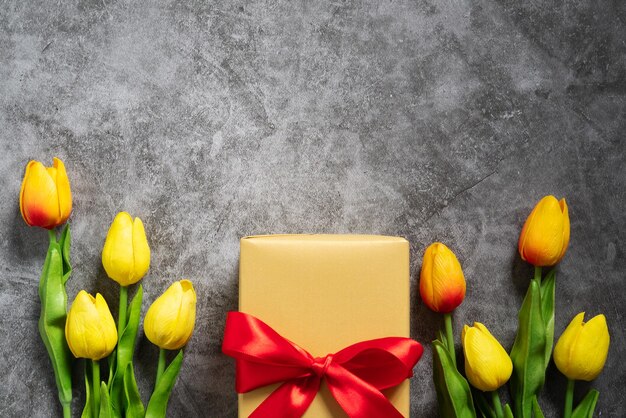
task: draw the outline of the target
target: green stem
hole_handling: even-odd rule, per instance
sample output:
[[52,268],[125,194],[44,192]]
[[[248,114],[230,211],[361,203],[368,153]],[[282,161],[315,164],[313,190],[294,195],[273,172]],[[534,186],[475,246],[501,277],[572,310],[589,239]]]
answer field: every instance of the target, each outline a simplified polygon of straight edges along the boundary
[[120,289],[119,307],[118,324],[118,342],[120,341],[124,330],[126,326],[127,319],[128,295],[128,288],[125,286],[121,286]]
[[452,313],[444,313],[444,319],[446,334],[447,344],[453,364],[456,368],[456,358],[454,340],[453,336],[452,317]]
[[71,403],[62,403],[63,413],[63,417],[66,418],[71,418]]
[[92,366],[92,411],[94,418],[98,418],[100,407],[100,365],[98,360],[91,360]]
[[158,362],[156,379],[155,386],[159,384],[158,383],[165,369],[166,361],[166,350],[160,347]]
[[[68,396],[63,396],[59,390],[59,399],[62,406],[63,414],[63,418],[71,418],[71,392],[67,400]],[[57,244],[57,236],[55,227],[48,230],[48,235],[50,244]]]
[[572,412],[573,401],[574,387],[575,381],[572,379],[568,379],[565,400],[564,414],[564,418],[571,418]]
[[541,286],[542,272],[542,267],[540,266],[535,266],[534,275],[535,280],[537,281],[540,286]]
[[504,416],[502,407],[500,399],[498,394],[497,389],[491,392],[493,405],[496,413],[497,418],[503,418]]

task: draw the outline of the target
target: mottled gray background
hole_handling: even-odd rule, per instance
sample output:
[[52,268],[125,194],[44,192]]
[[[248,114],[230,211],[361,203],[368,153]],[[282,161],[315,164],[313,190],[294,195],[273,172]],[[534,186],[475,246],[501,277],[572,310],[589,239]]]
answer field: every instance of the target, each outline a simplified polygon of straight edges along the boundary
[[[0,1],[0,183],[4,194],[0,202],[0,330],[0,416],[60,416],[51,370],[37,332],[37,283],[47,244],[46,232],[25,226],[18,211],[18,192],[25,164],[32,158],[47,162],[55,155],[65,160],[74,195],[71,299],[82,288],[103,293],[117,311],[117,289],[105,276],[99,257],[107,229],[116,212],[124,209],[144,220],[153,254],[151,269],[143,282],[146,292],[143,309],[172,281],[185,277],[194,280],[199,296],[197,327],[170,404],[171,417],[235,417],[234,364],[219,352],[225,312],[237,308],[238,238],[251,234],[315,232],[403,235],[412,243],[412,335],[427,346],[412,383],[412,417],[436,416],[429,345],[441,320],[418,301],[417,282],[424,247],[434,240],[446,242],[460,257],[468,283],[467,299],[455,315],[455,327],[481,320],[509,349],[516,329],[516,314],[533,270],[516,255],[517,236],[532,206],[546,193],[568,198],[572,225],[570,249],[558,269],[556,336],[578,311],[606,314],[613,339],[606,369],[594,383],[577,385],[577,401],[591,385],[601,391],[597,416],[624,417],[624,350],[626,153],[623,138],[626,121],[626,7],[623,1],[319,1],[28,1]],[[152,387],[157,351],[142,334],[135,359],[144,399]],[[557,416],[563,402],[565,381],[552,364],[541,400],[547,416]],[[84,395],[80,382],[75,389],[75,414],[81,407]]]

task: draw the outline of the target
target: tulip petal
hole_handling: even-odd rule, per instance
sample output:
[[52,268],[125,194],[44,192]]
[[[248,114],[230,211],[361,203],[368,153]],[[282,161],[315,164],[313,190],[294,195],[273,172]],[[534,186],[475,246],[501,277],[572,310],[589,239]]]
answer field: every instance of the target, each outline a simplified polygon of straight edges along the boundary
[[576,342],[583,323],[585,313],[581,312],[575,316],[560,337],[554,349],[553,358],[558,369],[566,376],[570,376],[571,372],[571,348]]
[[589,321],[583,324],[578,336],[577,340],[570,350],[570,370],[576,371],[578,380],[592,381],[599,375],[603,368],[607,358],[610,339],[606,322],[604,315],[597,315]]
[[101,294],[97,293],[95,301],[95,306],[97,310],[99,320],[98,323],[103,345],[103,350],[106,354],[102,357],[104,357],[114,349],[117,343],[118,335],[115,322],[106,301]]
[[133,275],[133,279],[140,279],[145,275],[149,268],[150,264],[150,249],[147,240],[143,224],[140,218],[136,217],[133,223],[133,232],[132,236],[133,256],[134,264]]
[[180,280],[181,286],[183,292],[183,296],[179,313],[178,318],[179,323],[184,327],[184,333],[180,333],[175,345],[178,348],[182,348],[188,341],[193,331],[195,325],[196,305],[196,294],[192,284],[189,280]]
[[61,223],[65,222],[70,216],[72,209],[72,198],[70,184],[64,164],[61,160],[55,157],[53,160],[53,166],[56,170],[56,184],[58,199],[60,222]]
[[144,322],[144,328],[146,335],[150,341],[162,348],[167,348],[171,342],[174,333],[177,327],[177,320],[183,293],[182,288],[179,282],[175,282],[151,305],[146,315]]
[[434,290],[433,287],[432,278],[433,258],[432,253],[431,246],[426,249],[423,259],[423,261],[420,273],[420,294],[422,299],[430,309],[435,310],[435,308],[432,303]]
[[559,202],[559,204],[563,217],[563,226],[562,249],[559,255],[559,261],[563,257],[567,249],[569,243],[570,235],[570,223],[567,203],[563,197]]

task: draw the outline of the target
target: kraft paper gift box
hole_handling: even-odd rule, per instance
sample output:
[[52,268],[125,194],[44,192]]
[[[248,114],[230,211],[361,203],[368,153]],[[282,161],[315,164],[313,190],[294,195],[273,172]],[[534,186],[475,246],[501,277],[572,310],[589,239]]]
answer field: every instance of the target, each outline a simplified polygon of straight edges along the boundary
[[[246,237],[241,240],[240,267],[239,310],[262,320],[283,336],[307,350],[314,356],[324,356],[338,351],[356,342],[390,336],[409,337],[410,330],[409,305],[409,244],[404,238],[366,235],[272,235]],[[319,392],[303,417],[308,418],[346,417],[323,381]],[[248,417],[261,402],[280,385],[276,384],[239,395],[239,418]],[[382,391],[404,416],[409,417],[409,383],[406,379],[401,385]]]

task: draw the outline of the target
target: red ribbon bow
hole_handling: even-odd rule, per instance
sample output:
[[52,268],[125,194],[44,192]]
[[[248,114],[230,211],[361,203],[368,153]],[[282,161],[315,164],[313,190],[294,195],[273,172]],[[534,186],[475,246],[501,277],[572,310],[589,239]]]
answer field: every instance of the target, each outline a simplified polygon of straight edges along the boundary
[[280,382],[284,382],[265,399],[250,416],[250,418],[270,418],[278,416],[285,418],[300,418],[306,411],[318,392],[322,378],[325,378],[331,393],[343,410],[352,418],[399,418],[404,417],[380,391],[397,385],[412,375],[412,369],[422,355],[423,349],[419,343],[408,338],[390,337],[356,343],[334,354],[316,358],[294,343],[284,338],[262,321],[250,315],[239,312],[228,312],[222,351],[237,360],[236,379],[236,389],[238,393],[245,393],[264,386]]

